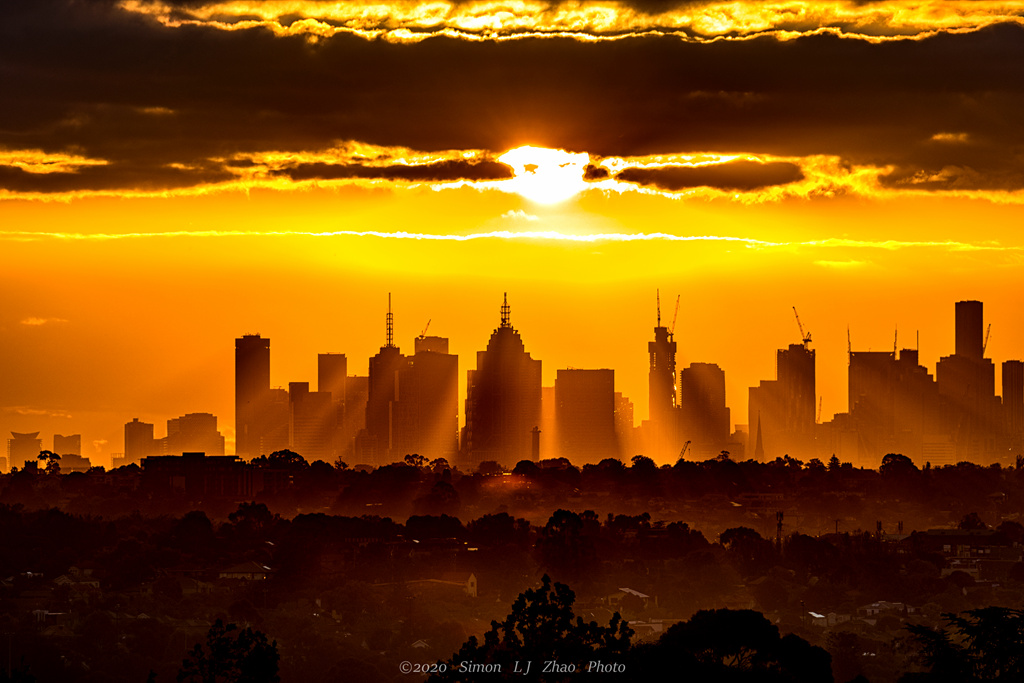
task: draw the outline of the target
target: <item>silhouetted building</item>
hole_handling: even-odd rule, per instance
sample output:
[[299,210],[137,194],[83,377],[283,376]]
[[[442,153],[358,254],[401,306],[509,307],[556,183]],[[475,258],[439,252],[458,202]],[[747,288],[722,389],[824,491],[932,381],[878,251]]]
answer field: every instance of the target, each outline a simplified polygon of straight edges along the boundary
[[458,449],[458,357],[448,353],[448,338],[421,336],[415,339],[415,352],[398,371],[395,397],[391,407],[390,460],[399,461],[409,454],[418,454],[430,460],[445,458],[453,465]]
[[681,445],[679,434],[679,416],[677,408],[676,372],[675,357],[677,346],[668,328],[662,326],[659,305],[654,341],[648,343],[649,359],[649,419],[645,426],[646,454],[656,460],[675,459],[679,452]]
[[857,445],[855,451],[843,453],[848,460],[862,466],[877,467],[886,453],[899,453],[905,455],[922,467],[927,461],[925,451],[934,456],[938,447],[949,439],[948,431],[942,421],[942,404],[936,383],[926,369],[918,364],[918,350],[901,349],[898,358],[891,352],[851,352],[849,368],[849,428],[856,432]]
[[58,454],[62,456],[58,462],[61,474],[68,474],[74,472],[79,472],[83,473],[88,472],[92,465],[90,459],[74,453]]
[[376,465],[384,465],[390,451],[391,413],[391,405],[395,398],[395,390],[398,371],[405,365],[405,357],[394,344],[393,333],[393,315],[391,310],[389,294],[389,305],[386,321],[386,343],[375,356],[369,360],[369,382],[366,409],[366,438],[362,445],[362,457]]
[[269,389],[266,402],[261,411],[261,421],[259,427],[259,446],[258,451],[260,455],[269,455],[275,452],[291,448],[291,402],[288,390],[280,387]]
[[690,441],[689,458],[697,460],[705,460],[715,457],[723,450],[728,450],[730,438],[730,412],[726,404],[724,371],[717,365],[708,363],[692,363],[679,373],[680,437],[684,441]]
[[180,455],[150,456],[142,461],[141,487],[146,491],[160,495],[176,495],[196,500],[219,499],[248,501],[263,490],[264,470],[246,465],[236,456],[209,456],[202,452],[187,452]]
[[496,461],[505,466],[513,466],[521,460],[532,459],[532,430],[541,424],[541,361],[532,359],[526,350],[519,333],[510,324],[510,310],[506,295],[501,311],[501,325],[493,331],[486,349],[477,353],[477,368],[468,372],[465,437],[463,443],[466,471],[474,471],[482,461]]
[[939,392],[944,401],[944,423],[950,426],[957,453],[957,460],[985,463],[1003,454],[1000,446],[1002,430],[1001,405],[995,394],[995,367],[992,361],[983,357],[984,349],[982,303],[975,301],[956,302],[956,353],[940,359],[936,367],[936,380]]
[[208,413],[194,413],[167,420],[167,436],[160,440],[159,452],[166,455],[190,452],[204,452],[214,456],[224,456],[225,440],[217,429],[217,417]]
[[124,462],[117,465],[124,464],[140,463],[142,459],[158,454],[157,443],[154,437],[154,425],[149,423],[141,422],[137,417],[124,425]]
[[335,410],[330,392],[310,392],[308,382],[291,382],[289,386],[290,417],[289,422],[290,448],[301,455],[309,462],[320,460],[330,463],[336,431]]
[[[788,348],[777,350],[777,380],[761,380],[759,387],[751,387],[749,391],[749,424],[764,453],[762,459],[773,460],[788,454],[797,458],[813,456],[816,417],[815,410],[815,352],[802,344],[791,344]],[[757,443],[749,443],[747,448],[752,458],[758,451]]]
[[560,457],[564,457],[578,465],[597,463],[606,458],[620,458],[621,454],[616,433],[615,410],[614,371],[610,369],[561,369],[556,372],[555,390],[557,431]]
[[334,430],[332,434],[331,453],[331,462],[343,456],[346,444],[343,433],[347,371],[347,359],[345,354],[329,353],[318,355],[318,379],[317,388],[320,393],[330,393],[332,404]]
[[615,392],[615,424],[620,453],[630,457],[638,453],[636,431],[634,424],[634,406],[631,400],[620,392]]
[[29,433],[23,433],[11,432],[12,438],[8,440],[8,461],[10,469],[16,467],[20,469],[24,468],[26,462],[36,463],[38,456],[42,450],[42,440],[38,438],[39,432]]
[[1017,360],[1009,360],[1002,363],[1002,394],[1003,424],[1006,435],[1006,448],[1013,456],[1024,453],[1024,362]]
[[235,340],[235,390],[236,454],[245,458],[252,458],[261,455],[261,440],[264,417],[263,413],[269,397],[270,385],[270,340],[262,338],[258,334],[244,336]]
[[62,455],[76,455],[81,456],[81,434],[65,436],[56,433],[53,438],[53,452]]
[[[346,380],[345,403],[345,409],[341,434],[341,439],[344,445],[343,452],[345,457],[353,462],[350,464],[363,463],[369,463],[370,458],[362,456],[368,455],[362,448],[356,449],[356,438],[366,438],[366,412],[369,388],[369,376],[349,376]],[[368,454],[371,458],[375,451],[375,447]]]

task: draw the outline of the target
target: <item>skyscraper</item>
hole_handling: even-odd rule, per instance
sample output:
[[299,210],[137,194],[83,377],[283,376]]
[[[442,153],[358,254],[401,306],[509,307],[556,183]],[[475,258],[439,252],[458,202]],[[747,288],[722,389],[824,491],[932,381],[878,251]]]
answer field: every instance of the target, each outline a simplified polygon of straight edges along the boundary
[[270,340],[256,335],[245,335],[235,340],[235,390],[236,454],[242,457],[250,458],[259,456],[261,445],[260,441],[263,422],[263,412],[267,404],[270,387]]
[[65,436],[59,434],[55,434],[53,440],[53,452],[62,455],[76,455],[81,456],[81,435],[79,434]]
[[386,322],[386,343],[375,356],[369,359],[369,381],[365,420],[366,430],[366,455],[372,454],[373,465],[384,465],[390,449],[391,404],[395,399],[395,390],[397,373],[405,363],[405,357],[394,343],[393,316],[391,309],[390,293]]
[[328,353],[318,355],[318,381],[317,388],[319,393],[330,393],[332,407],[334,428],[331,438],[331,462],[343,456],[346,444],[343,433],[347,371],[347,359],[345,354]]
[[154,435],[154,424],[143,422],[135,417],[131,422],[124,424],[124,464],[140,464],[143,458],[158,455]]
[[718,365],[709,363],[692,363],[679,374],[680,439],[691,442],[689,448],[690,458],[700,460],[713,458],[723,450],[728,450],[730,419],[730,411],[726,405],[725,386],[725,374]]
[[415,352],[398,371],[395,398],[391,407],[390,460],[399,461],[409,454],[418,454],[429,459],[444,458],[452,462],[458,450],[458,356],[448,353],[448,338],[421,336],[415,339]]
[[998,454],[999,435],[1001,431],[1001,405],[995,395],[995,366],[991,359],[984,358],[983,303],[976,301],[960,301],[955,304],[955,354],[940,358],[936,368],[936,379],[938,390],[944,401],[944,422],[952,427],[957,459],[980,463],[989,461]]
[[675,357],[677,346],[669,329],[661,325],[660,306],[659,302],[654,341],[648,343],[649,359],[649,420],[646,425],[647,454],[657,460],[672,459],[679,453],[681,446],[679,435],[679,413],[677,406],[676,373]]
[[506,295],[501,310],[500,326],[493,331],[486,349],[477,353],[477,368],[468,372],[465,437],[463,441],[465,456],[464,466],[471,472],[483,461],[496,461],[505,466],[513,466],[521,460],[530,459],[532,451],[532,430],[541,424],[541,361],[532,359],[526,350],[520,335],[510,324],[510,310]]
[[334,435],[336,430],[335,413],[331,392],[310,392],[308,382],[291,382],[289,386],[289,423],[290,447],[310,462],[320,460],[330,463],[333,450]]
[[[748,418],[751,431],[748,439],[760,440],[765,459],[771,460],[786,455],[801,458],[813,457],[816,416],[815,411],[815,351],[802,344],[791,344],[788,348],[777,350],[777,380],[762,380],[758,386],[749,389]],[[748,443],[748,452],[752,457],[757,447],[757,443]]]
[[621,458],[621,453],[616,433],[614,371],[610,369],[559,369],[556,374],[555,389],[557,434],[560,457],[564,457],[578,465],[597,463],[606,458]]
[[26,462],[36,462],[38,456],[42,449],[42,440],[38,438],[39,432],[29,433],[23,433],[11,432],[12,438],[8,440],[8,466],[12,468],[16,467],[20,468],[24,468]]

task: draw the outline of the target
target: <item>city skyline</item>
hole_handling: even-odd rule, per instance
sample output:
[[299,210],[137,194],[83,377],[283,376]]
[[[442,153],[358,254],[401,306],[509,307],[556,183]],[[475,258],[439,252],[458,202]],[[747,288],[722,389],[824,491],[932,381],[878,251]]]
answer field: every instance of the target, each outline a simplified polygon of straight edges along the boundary
[[[660,289],[666,325],[674,295],[682,295],[676,334],[679,367],[710,361],[723,367],[733,424],[745,421],[748,388],[774,376],[774,351],[800,341],[792,306],[813,333],[824,416],[846,409],[846,326],[857,349],[888,350],[897,327],[901,346],[921,332],[920,361],[930,368],[954,346],[945,302],[980,299],[994,325],[987,353],[997,361],[1024,357],[1021,214],[1023,201],[1021,11],[1014,3],[680,3],[439,3],[430,7],[382,3],[44,0],[0,7],[0,65],[6,73],[0,127],[0,431],[83,434],[83,455],[118,452],[119,426],[134,416],[153,424],[201,410],[219,415],[229,444],[235,440],[229,339],[259,331],[281,348],[270,383],[316,382],[316,353],[341,352],[362,360],[381,348],[384,294],[395,293],[395,339],[407,347],[427,324],[450,341],[463,373],[493,327],[492,303],[508,290],[533,356],[544,361],[543,386],[553,386],[558,367],[615,368],[617,388],[634,402],[637,421],[648,414],[645,345]],[[567,336],[588,340],[570,354],[561,344]]]
[[[805,350],[809,352],[809,359],[810,385],[806,388],[790,389],[781,389],[785,392],[798,391],[802,395],[809,392],[814,395],[808,395],[798,401],[779,398],[771,399],[769,401],[780,401],[787,405],[801,405],[794,414],[799,413],[801,417],[794,417],[784,418],[780,425],[789,425],[794,420],[805,426],[798,428],[805,431],[803,436],[794,432],[792,426],[776,426],[771,429],[782,430],[779,434],[785,434],[784,446],[780,447],[776,436],[769,437],[769,441],[773,442],[769,459],[782,452],[793,453],[799,456],[810,457],[812,451],[816,456],[829,455],[824,450],[829,450],[844,455],[845,459],[854,461],[867,466],[872,466],[870,449],[863,445],[859,454],[856,447],[851,447],[848,443],[844,450],[839,437],[828,437],[836,440],[829,445],[823,445],[821,435],[815,437],[805,432],[816,422],[825,423],[831,422],[837,413],[845,413],[859,391],[863,392],[863,389],[856,389],[848,384],[854,380],[853,373],[856,368],[860,368],[861,377],[870,378],[858,380],[862,382],[867,381],[874,382],[878,381],[878,370],[870,370],[872,361],[877,367],[878,362],[891,362],[886,360],[881,361],[869,359],[887,359],[891,358],[896,367],[911,367],[898,365],[897,360],[901,363],[905,363],[909,357],[913,361],[913,365],[917,365],[918,361],[924,366],[920,368],[921,372],[926,372],[932,383],[937,375],[939,379],[939,385],[943,383],[941,368],[945,362],[947,368],[956,365],[952,362],[958,358],[980,358],[982,353],[988,364],[990,379],[993,394],[997,397],[1002,396],[1004,392],[1001,386],[1008,376],[1011,382],[1021,382],[1005,374],[1014,370],[1008,367],[999,368],[1004,362],[1009,361],[1008,366],[1013,366],[1017,359],[995,359],[995,366],[991,361],[991,355],[988,351],[988,344],[991,338],[991,328],[992,324],[990,315],[982,311],[983,302],[959,301],[955,305],[956,315],[948,315],[948,319],[954,323],[953,342],[952,348],[937,351],[939,357],[934,364],[929,365],[925,359],[921,358],[916,350],[899,343],[898,332],[893,338],[894,347],[898,345],[899,354],[895,354],[892,348],[885,351],[876,351],[864,350],[852,343],[852,332],[848,340],[848,352],[852,351],[852,356],[847,356],[844,368],[847,380],[843,388],[847,403],[843,406],[841,398],[829,397],[820,389],[815,390],[815,380],[823,374],[828,375],[827,368],[823,368],[821,363],[815,362],[816,351],[812,347],[813,342],[809,339],[810,335],[805,335],[806,343],[793,344],[775,349],[773,353],[767,353],[763,355],[777,356],[775,366],[770,373],[744,388],[739,392],[743,397],[750,391],[751,401],[756,391],[760,397],[767,387],[782,386],[797,386],[795,385],[786,385],[787,377],[795,377],[794,372],[803,373],[803,370],[788,370],[791,361],[782,362],[786,358],[791,358],[795,354],[805,355]],[[646,431],[645,423],[654,417],[646,412],[647,406],[642,410],[637,410],[637,404],[643,404],[642,398],[638,400],[624,391],[616,364],[609,364],[604,372],[609,373],[608,400],[612,400],[611,391],[631,402],[634,419],[634,427],[639,428],[633,435],[624,435],[619,427],[614,437],[620,441],[615,447],[621,446],[620,457],[626,461],[634,454],[642,454],[654,457],[657,462],[671,464],[683,441],[690,441],[694,433],[703,435],[693,439],[692,448],[689,452],[689,457],[709,457],[715,454],[719,448],[731,449],[737,457],[744,458],[754,456],[753,441],[758,430],[758,426],[750,421],[754,419],[754,414],[761,410],[764,399],[759,399],[756,408],[754,403],[748,404],[743,412],[738,412],[735,406],[738,402],[736,396],[726,391],[724,404],[726,409],[725,415],[720,415],[716,406],[721,404],[721,391],[724,386],[733,386],[736,382],[730,378],[729,368],[723,366],[719,359],[709,358],[701,360],[688,358],[683,362],[677,362],[675,369],[676,394],[674,402],[678,404],[678,409],[673,408],[673,413],[680,413],[681,417],[671,417],[671,420],[681,420],[680,425],[687,425],[684,431],[688,432],[687,436],[680,437],[677,427],[653,427],[654,431]],[[256,383],[264,382],[268,384],[263,391],[278,392],[282,395],[278,400],[283,402],[281,410],[285,411],[275,418],[265,418],[267,425],[260,428],[268,433],[272,432],[278,435],[266,441],[266,446],[248,453],[237,451],[237,442],[230,436],[226,439],[218,435],[212,438],[219,438],[228,444],[226,450],[220,450],[223,446],[204,449],[212,453],[237,452],[246,459],[275,450],[288,447],[296,449],[300,452],[306,451],[312,459],[322,459],[330,461],[343,456],[354,463],[378,465],[400,460],[402,456],[393,448],[383,446],[378,449],[376,445],[378,439],[385,440],[389,438],[387,430],[379,436],[374,436],[374,443],[368,451],[364,439],[361,446],[357,445],[355,452],[351,451],[352,441],[360,425],[350,425],[342,429],[344,408],[342,404],[336,423],[334,417],[331,418],[331,425],[338,424],[338,436],[333,437],[326,432],[310,443],[307,437],[295,438],[297,412],[295,407],[288,408],[295,401],[305,401],[307,396],[311,398],[318,396],[316,392],[329,390],[329,387],[320,388],[325,383],[337,383],[338,380],[331,377],[332,373],[337,374],[342,371],[324,363],[334,360],[334,364],[341,363],[338,367],[347,368],[349,383],[356,380],[366,381],[366,370],[360,371],[361,365],[365,365],[367,361],[361,361],[355,357],[337,350],[330,353],[319,352],[315,354],[316,362],[319,367],[314,381],[297,381],[293,379],[287,379],[282,385],[277,385],[270,381],[271,376],[279,376],[275,366],[283,360],[287,361],[288,351],[280,349],[278,345],[273,345],[277,353],[272,353],[269,338],[251,334],[247,334],[235,340],[236,351],[234,367],[238,373],[234,377],[235,391],[232,395],[236,406],[246,402],[242,399],[251,391],[251,380],[246,380],[246,374],[262,377]],[[467,382],[471,382],[470,377],[478,367],[482,350],[478,349],[478,361],[467,366],[466,362],[458,363],[457,382],[460,397],[457,410],[458,416],[458,424],[462,431],[460,447],[461,451],[455,461],[465,466],[487,459],[497,459],[507,466],[512,466],[514,460],[532,457],[525,451],[508,462],[509,458],[471,457],[466,452],[467,436],[465,432],[467,404]],[[578,453],[560,453],[559,448],[566,436],[552,430],[554,423],[552,419],[555,409],[555,402],[558,401],[561,410],[562,399],[556,399],[553,392],[545,401],[545,411],[551,410],[551,414],[547,414],[540,420],[534,420],[546,433],[546,438],[541,449],[541,457],[569,457],[575,462],[586,462],[586,457]],[[385,345],[378,351],[392,350],[401,360],[401,365],[389,366],[392,373],[396,372],[400,366],[404,368],[406,363],[412,366],[413,355],[401,356],[399,344],[393,343],[394,337],[394,315],[389,309],[386,315],[386,328]],[[563,373],[584,372],[598,372],[597,368],[590,370],[584,370],[579,363],[570,362],[561,368],[547,368],[541,381],[546,391],[556,391],[558,384],[558,379]],[[446,353],[449,347],[450,339],[424,335],[430,328],[429,322],[420,335],[414,339],[417,354],[425,351]],[[531,348],[530,340],[532,336],[532,330],[512,329],[511,317],[506,293],[501,309],[500,324],[494,329],[495,333],[506,328],[513,332],[518,344],[524,343],[518,339],[521,332],[525,335],[526,351],[528,355]],[[672,322],[666,319],[660,319],[656,317],[654,335],[648,334],[648,353],[643,355],[642,350],[634,349],[633,355],[643,357],[654,353],[655,342],[649,342],[650,338],[659,339],[666,334],[667,326],[675,322],[678,326],[678,317]],[[238,414],[234,415],[234,421],[230,412],[216,413],[212,415],[207,412],[214,420],[220,420],[219,425],[220,432],[226,435],[235,435],[235,430],[231,427],[232,423],[238,424]],[[309,429],[319,430],[326,429],[332,434],[335,427],[331,426],[316,427],[324,418],[325,411],[330,410],[325,407],[315,408],[306,420],[311,420]],[[416,406],[423,403],[423,396],[430,397],[432,389],[426,389],[427,394],[417,393],[416,399],[411,402],[408,397],[400,410],[406,415],[417,414],[419,410]],[[450,446],[436,451],[432,447],[426,450],[436,457],[442,457],[442,452],[447,453],[450,461],[453,452]],[[962,372],[954,368],[946,371],[945,387],[942,391],[947,395],[950,391],[952,372]],[[162,424],[166,421],[169,426],[178,422],[177,418],[172,419],[168,414],[149,420]],[[124,440],[115,440],[110,449],[110,454],[125,456],[124,449],[118,450],[118,445]],[[403,370],[408,376],[403,381],[407,382],[411,388],[417,386],[424,380],[415,380],[408,370]],[[401,442],[406,444],[410,443],[409,439],[413,438],[407,430],[412,427],[395,427],[407,435],[401,438]],[[96,464],[105,464],[101,455],[85,452],[84,456],[93,458]],[[838,409],[833,412],[821,412],[828,398],[830,404],[837,405]],[[705,412],[706,417],[699,417],[694,413],[693,406],[700,405],[699,411],[711,410],[710,414]],[[747,444],[742,434],[733,432],[739,427],[746,427],[746,434],[751,443]],[[753,346],[749,349],[751,356],[758,356],[762,353],[758,347]],[[702,380],[686,379],[688,372],[692,378],[698,372],[706,378]],[[397,409],[390,406],[385,402],[380,409],[386,413]],[[40,421],[37,416],[26,416],[26,424]],[[316,446],[310,445],[302,449],[298,444],[307,442],[311,444],[323,442],[323,446]],[[541,365],[546,359],[541,358],[533,361],[538,366],[536,369],[539,375]],[[916,460],[921,459],[919,451],[907,451]],[[699,424],[701,420],[710,420],[719,426],[711,427],[709,423],[703,425]],[[156,439],[158,444],[167,444],[172,443],[168,438]],[[941,462],[949,458],[936,453],[933,458]],[[727,419],[728,430],[723,437],[720,433]],[[360,391],[354,384],[345,395]],[[652,374],[648,368],[647,384],[652,385]],[[802,326],[794,320],[794,326],[804,335]],[[709,392],[718,398],[700,397],[705,392]],[[899,379],[909,389],[912,385],[909,380]],[[863,421],[868,414],[863,412],[855,419]],[[818,444],[813,449],[808,445],[810,441],[818,440]],[[664,414],[666,409],[662,409],[661,419],[663,426],[666,418]],[[42,430],[44,440],[53,437],[49,434]],[[709,372],[715,373],[719,378],[710,380]],[[365,387],[362,395],[357,400],[366,401]],[[152,439],[152,424],[149,424],[150,438]],[[132,420],[138,420],[139,416],[133,413]],[[557,378],[548,379],[549,374],[555,374]],[[194,450],[199,447],[186,447],[185,450]],[[429,357],[425,357],[421,363],[429,361]],[[417,424],[425,418],[416,418]],[[653,356],[647,361],[654,364]],[[194,413],[201,408],[197,408],[188,412]],[[149,451],[150,454],[157,454],[157,450]],[[185,413],[182,420],[191,416]],[[129,422],[128,417],[124,417],[123,422]],[[284,422],[277,426],[275,420]],[[387,401],[394,401],[393,394]],[[401,445],[395,444],[395,448],[401,449]],[[254,351],[257,359],[254,366]],[[986,328],[982,337],[982,326]],[[916,335],[912,343],[917,344]],[[436,421],[437,416],[428,418]],[[901,378],[905,371],[900,370]],[[846,428],[843,424],[836,427]],[[971,386],[969,380],[965,386]],[[421,388],[416,392],[421,392],[425,390]],[[1024,407],[1018,410],[1024,413]],[[718,436],[709,436],[712,432]],[[866,367],[869,374],[864,374]],[[879,443],[878,448],[885,448]],[[609,378],[614,374],[615,380]],[[696,380],[700,384],[692,384]],[[278,386],[283,386],[284,388],[273,388]],[[675,335],[669,335],[670,340]],[[88,442],[89,435],[85,434]],[[321,453],[320,448],[326,449]],[[659,432],[663,436],[656,436]],[[241,349],[250,349],[247,352]],[[268,395],[267,399],[261,400],[271,400]],[[1013,419],[1020,421],[1019,417]],[[863,426],[857,428],[863,430]],[[982,457],[983,461],[988,457]],[[129,424],[124,427],[133,426]],[[455,370],[454,365],[451,370]]]

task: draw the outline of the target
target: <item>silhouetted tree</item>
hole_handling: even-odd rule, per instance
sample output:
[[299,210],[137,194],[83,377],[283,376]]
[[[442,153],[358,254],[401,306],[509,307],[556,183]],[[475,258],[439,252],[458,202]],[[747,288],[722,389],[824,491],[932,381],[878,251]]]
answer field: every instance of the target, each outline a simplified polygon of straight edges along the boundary
[[266,635],[259,631],[248,628],[241,630],[234,624],[225,625],[218,619],[209,630],[205,644],[196,644],[184,660],[177,676],[178,683],[276,683],[280,681],[278,674],[279,657],[276,641],[269,643]]
[[[514,601],[510,614],[501,622],[493,621],[481,644],[474,635],[446,663],[448,669],[427,679],[434,683],[461,681],[480,681],[480,672],[464,671],[458,666],[463,662],[500,665],[501,671],[486,674],[487,680],[517,680],[570,681],[585,673],[589,661],[621,661],[628,650],[633,632],[616,612],[607,626],[601,626],[594,622],[587,623],[573,613],[574,593],[568,586],[558,583],[553,584],[546,574],[540,588],[525,591]],[[542,663],[551,660],[574,669],[574,673],[542,673]],[[522,674],[527,660],[532,662],[528,677]],[[514,673],[518,661],[520,673]]]
[[969,531],[984,530],[989,528],[976,512],[970,512],[961,519],[958,525],[958,529]]

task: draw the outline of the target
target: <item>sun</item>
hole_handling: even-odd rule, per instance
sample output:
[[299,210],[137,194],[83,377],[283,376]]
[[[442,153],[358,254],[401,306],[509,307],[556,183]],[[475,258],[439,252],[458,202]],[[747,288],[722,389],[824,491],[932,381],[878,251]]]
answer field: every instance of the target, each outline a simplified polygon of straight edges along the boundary
[[499,161],[513,167],[514,179],[502,182],[502,189],[516,193],[534,202],[542,204],[552,204],[565,201],[588,187],[583,175],[590,160],[588,153],[573,153],[561,150],[529,146],[523,146],[509,151],[498,157]]

